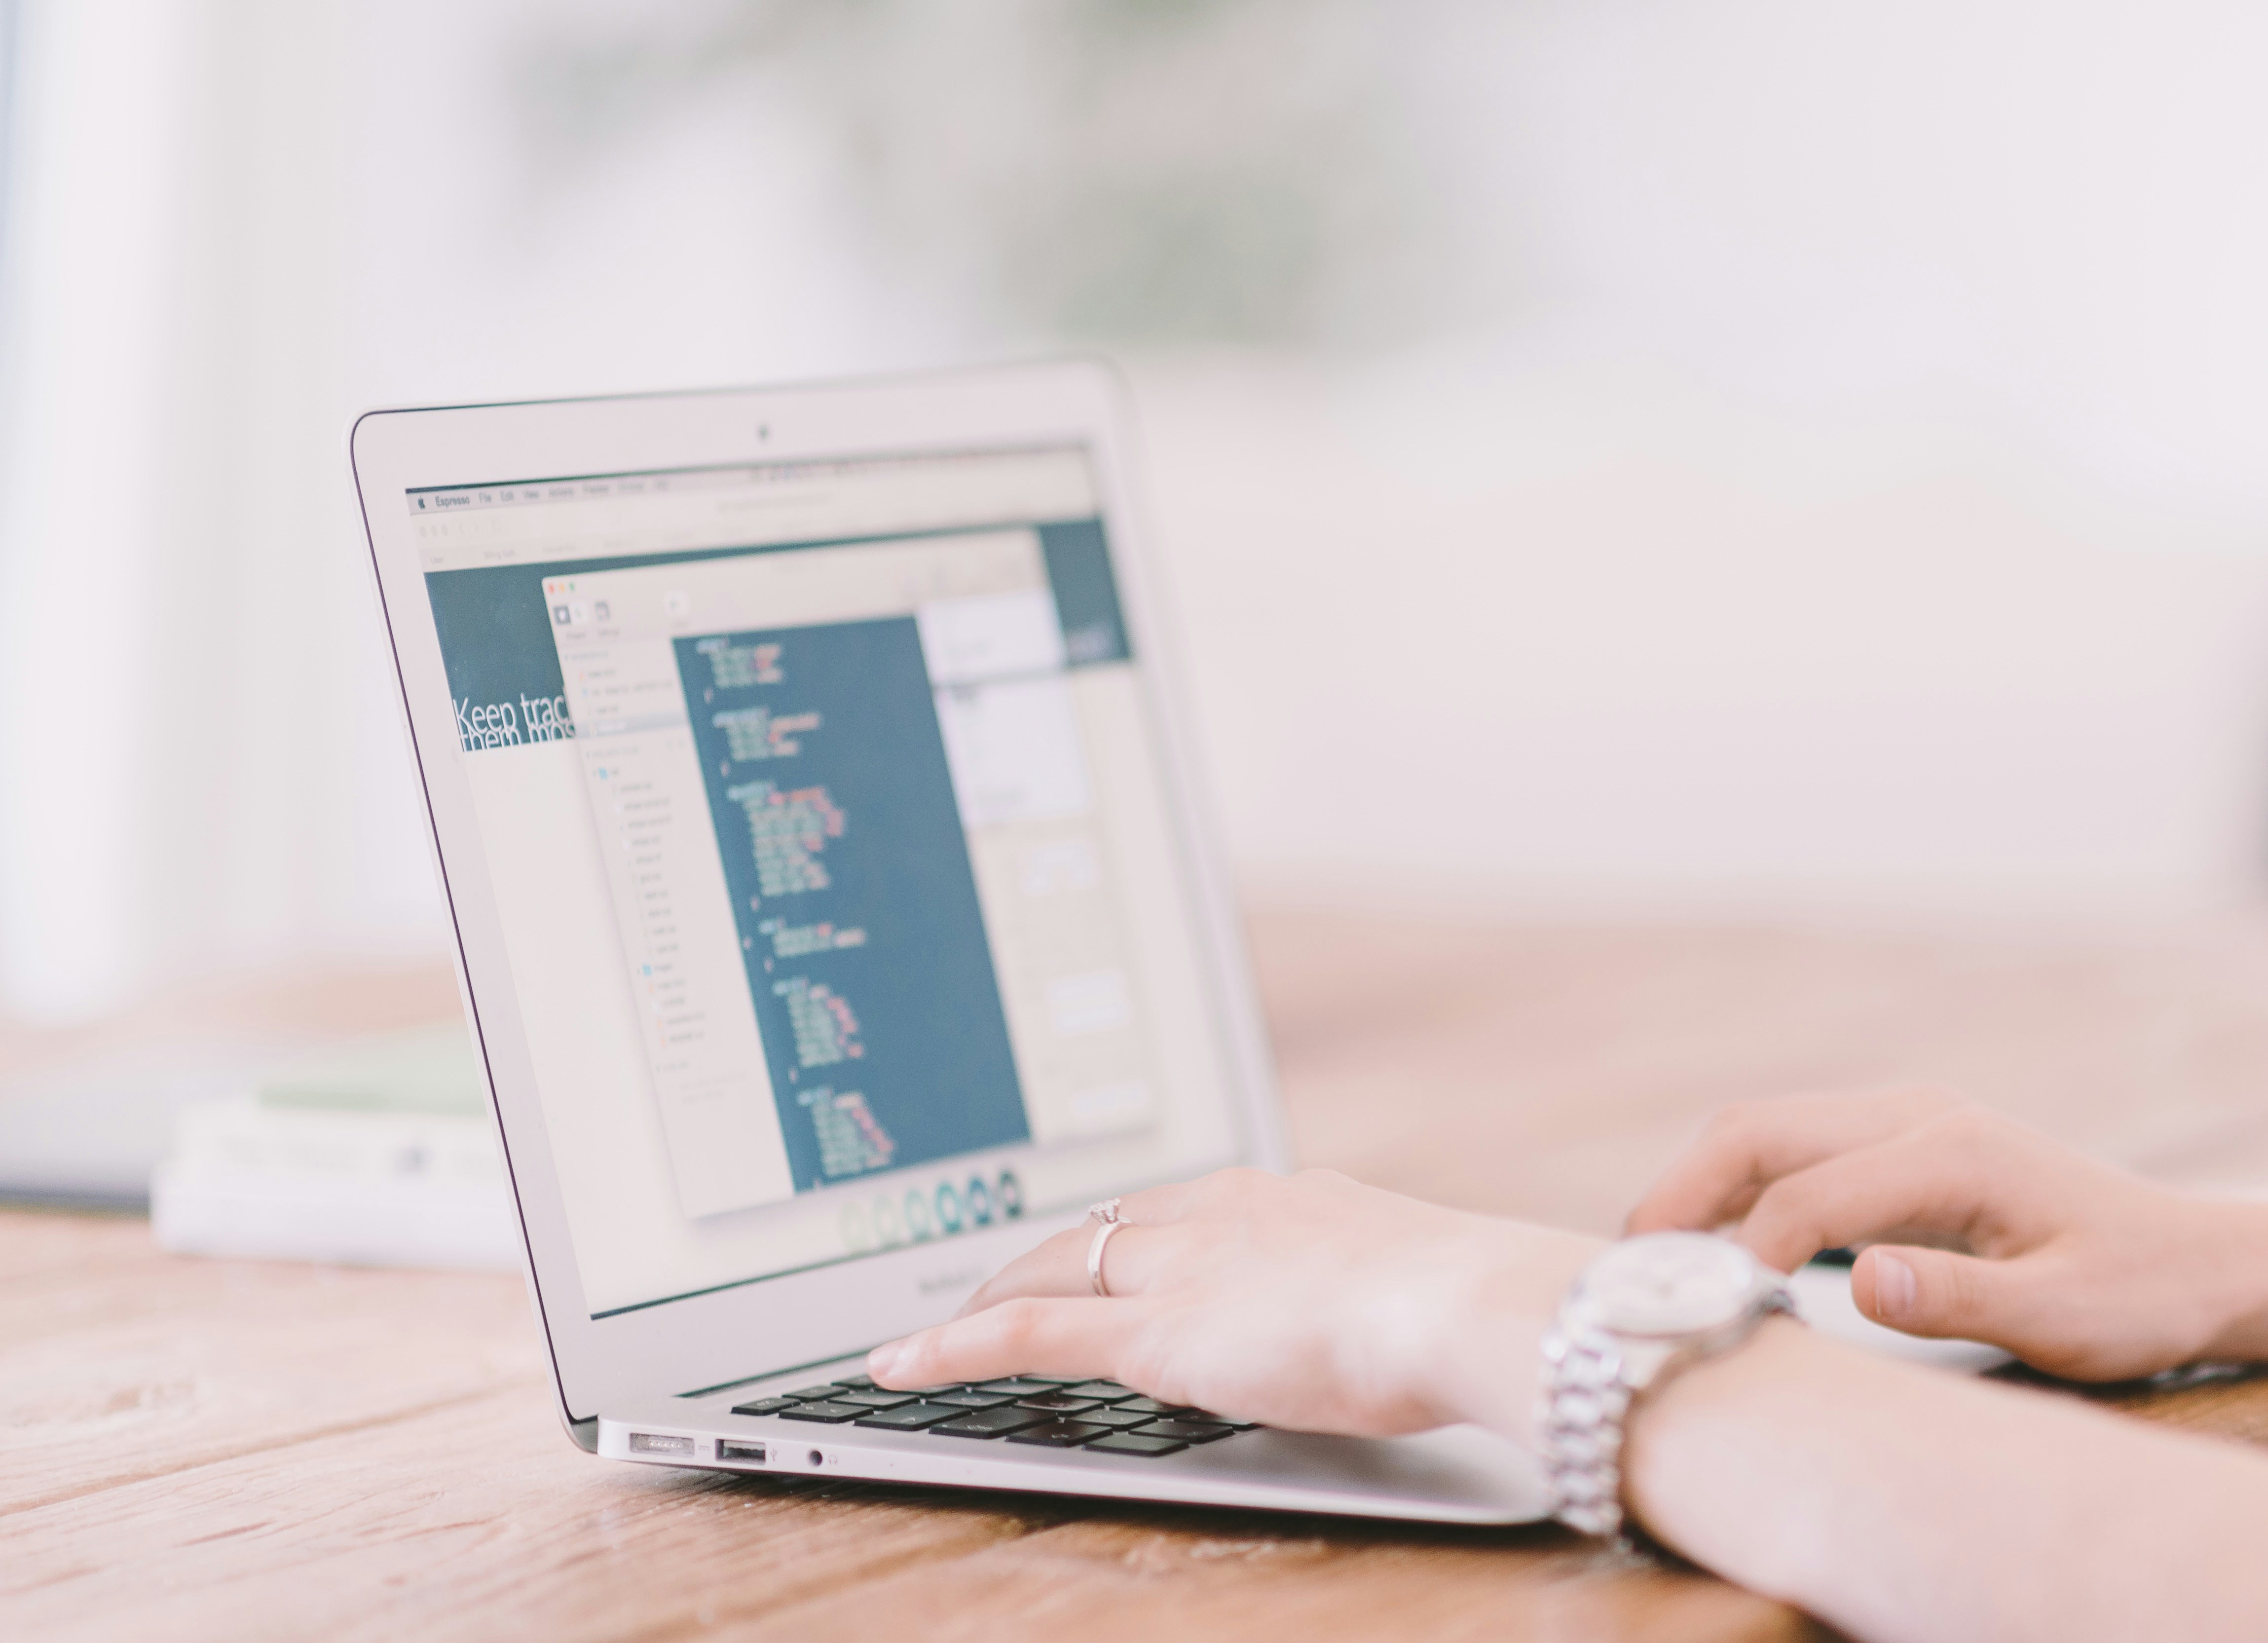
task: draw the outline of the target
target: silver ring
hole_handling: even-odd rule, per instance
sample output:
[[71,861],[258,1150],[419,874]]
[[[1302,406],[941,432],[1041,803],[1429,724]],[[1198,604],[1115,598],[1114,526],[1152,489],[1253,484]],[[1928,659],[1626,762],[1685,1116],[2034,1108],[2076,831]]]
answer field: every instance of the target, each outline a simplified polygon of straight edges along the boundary
[[1098,1226],[1087,1254],[1087,1271],[1094,1293],[1099,1297],[1112,1298],[1103,1276],[1102,1264],[1106,1247],[1111,1236],[1129,1224],[1115,1218],[1115,1211],[1113,1218],[1102,1220]]
[[1091,1205],[1086,1212],[1088,1219],[1105,1224],[1115,1224],[1120,1219],[1121,1197],[1114,1197]]

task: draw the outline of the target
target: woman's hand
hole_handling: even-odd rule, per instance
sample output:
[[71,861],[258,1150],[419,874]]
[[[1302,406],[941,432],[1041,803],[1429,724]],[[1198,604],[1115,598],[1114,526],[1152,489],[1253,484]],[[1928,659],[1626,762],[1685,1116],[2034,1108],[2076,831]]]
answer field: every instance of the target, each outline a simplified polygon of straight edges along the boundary
[[1291,1429],[1382,1436],[1469,1419],[1524,1433],[1534,1394],[1538,1340],[1567,1285],[1601,1245],[1596,1240],[1432,1206],[1317,1170],[1286,1179],[1241,1168],[1126,1196],[1103,1262],[1109,1298],[1094,1296],[1086,1268],[1093,1224],[1059,1234],[995,1275],[952,1322],[873,1351],[867,1367],[880,1384],[906,1388],[1024,1373],[1110,1377],[1154,1397]]
[[1852,1297],[1867,1316],[1913,1335],[1985,1340],[2048,1372],[2088,1381],[2134,1377],[2205,1358],[2268,1358],[2268,1206],[2189,1200],[2086,1159],[2003,1117],[1929,1091],[1899,1091],[1740,1104],[1718,1115],[1699,1143],[1660,1179],[1629,1218],[1630,1233],[1739,1224],[1735,1235],[1765,1262],[1789,1271],[1823,1248],[1867,1243],[1852,1272]]

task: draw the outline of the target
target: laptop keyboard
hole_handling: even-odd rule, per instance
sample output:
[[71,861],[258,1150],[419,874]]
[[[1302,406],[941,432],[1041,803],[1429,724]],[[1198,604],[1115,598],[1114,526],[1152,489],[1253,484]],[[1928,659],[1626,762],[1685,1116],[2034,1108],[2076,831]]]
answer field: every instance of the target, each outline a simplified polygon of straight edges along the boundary
[[925,1433],[946,1439],[984,1440],[1144,1456],[1162,1456],[1256,1429],[1256,1423],[1233,1421],[1199,1409],[1161,1404],[1114,1381],[1023,1375],[905,1391],[880,1389],[866,1376],[822,1383],[733,1406],[733,1414]]

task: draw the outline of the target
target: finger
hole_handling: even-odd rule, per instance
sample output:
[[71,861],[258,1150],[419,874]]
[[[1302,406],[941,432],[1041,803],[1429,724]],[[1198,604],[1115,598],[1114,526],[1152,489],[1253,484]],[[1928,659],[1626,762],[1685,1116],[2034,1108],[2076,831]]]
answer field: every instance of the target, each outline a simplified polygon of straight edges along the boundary
[[1223,1185],[1222,1177],[1257,1172],[1222,1171],[1191,1181],[1167,1183],[1124,1195],[1118,1199],[1120,1218],[1130,1223],[1149,1226],[1166,1225],[1179,1221],[1200,1208],[1210,1197],[1217,1195]]
[[1776,1180],[1852,1150],[1881,1143],[1939,1115],[1953,1103],[1939,1092],[1917,1087],[1870,1093],[1800,1097],[1735,1104],[1717,1113],[1698,1141],[1665,1171],[1631,1212],[1625,1227],[1629,1234],[1672,1229],[1709,1230],[1746,1214],[1762,1192]]
[[[1247,1212],[1286,1186],[1281,1178],[1250,1168],[1218,1170],[1197,1180],[1145,1189],[1116,1199],[1122,1230],[1113,1235],[1107,1249],[1107,1282],[1116,1295],[1140,1293],[1177,1242],[1150,1237],[1153,1231],[1176,1227],[1196,1215]],[[1101,1224],[1092,1219],[1049,1239],[1004,1268],[973,1294],[955,1315],[967,1316],[1015,1296],[1078,1296],[1093,1293],[1086,1262]]]
[[[1087,1263],[1100,1226],[1091,1221],[1053,1236],[1010,1264],[980,1286],[955,1314],[963,1318],[1015,1298],[1092,1296],[1094,1292]],[[1104,1279],[1113,1296],[1123,1297],[1141,1293],[1153,1278],[1170,1246],[1178,1241],[1166,1228],[1125,1223],[1111,1236],[1104,1250]]]
[[2029,1338],[2041,1302],[2040,1286],[2021,1263],[2000,1262],[1933,1249],[1884,1244],[1863,1251],[1852,1270],[1852,1295],[1860,1312],[1880,1323],[1914,1336],[1974,1339],[2014,1349]]
[[[1252,1212],[1284,1191],[1287,1184],[1284,1177],[1254,1168],[1236,1167],[1217,1170],[1190,1181],[1144,1189],[1119,1198],[1121,1219],[1149,1227],[1173,1225],[1200,1215],[1232,1215]],[[1309,1177],[1329,1177],[1334,1171],[1304,1171]]]
[[906,1389],[1027,1374],[1113,1377],[1123,1347],[1145,1322],[1142,1308],[1126,1302],[1094,1299],[1018,1298],[873,1349],[867,1359],[868,1373],[883,1387]]
[[1011,1262],[983,1282],[954,1315],[962,1317],[1016,1296],[1069,1296],[1088,1293],[1084,1272],[1085,1254],[1096,1227],[1090,1221],[1056,1234]]
[[1911,1241],[1915,1236],[1965,1238],[1989,1208],[1993,1184],[1989,1156],[1984,1148],[1949,1146],[1942,1133],[1906,1136],[1837,1155],[1811,1168],[1779,1178],[1764,1190],[1734,1236],[1764,1262],[1784,1271],[1792,1271],[1822,1249],[1877,1241]]

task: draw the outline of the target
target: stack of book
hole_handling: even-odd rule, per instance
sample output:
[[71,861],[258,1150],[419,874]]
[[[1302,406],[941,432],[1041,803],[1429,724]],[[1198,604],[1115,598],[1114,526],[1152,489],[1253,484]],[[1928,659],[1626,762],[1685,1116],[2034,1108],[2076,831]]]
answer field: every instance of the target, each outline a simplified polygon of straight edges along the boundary
[[461,1027],[406,1031],[335,1047],[232,1095],[187,1105],[178,1115],[173,1153],[152,1174],[149,1203],[157,1241],[169,1250],[205,1255],[393,1266],[486,1269],[516,1268],[520,1259],[515,1214],[488,1109],[482,1074]]

